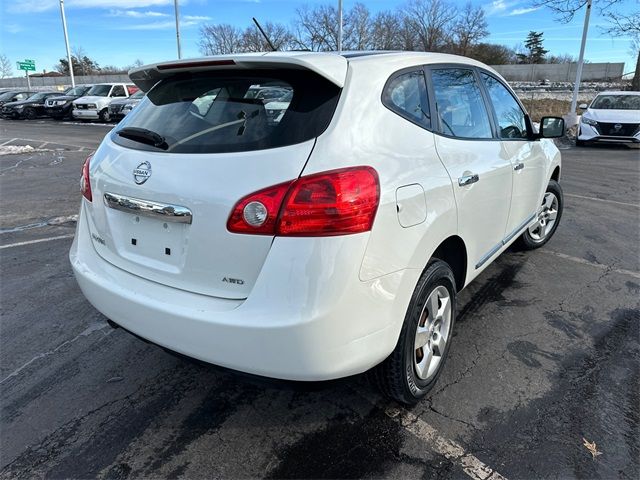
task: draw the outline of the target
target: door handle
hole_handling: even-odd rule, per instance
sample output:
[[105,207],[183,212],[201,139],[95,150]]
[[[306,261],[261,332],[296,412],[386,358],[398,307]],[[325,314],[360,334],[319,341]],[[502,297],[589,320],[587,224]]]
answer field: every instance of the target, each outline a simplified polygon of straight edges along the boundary
[[521,162],[514,166],[514,170],[518,171],[519,170],[523,169],[525,166],[525,164]]
[[470,185],[479,181],[479,175],[477,174],[471,174],[473,175],[468,175],[460,177],[459,176],[458,183],[460,187]]

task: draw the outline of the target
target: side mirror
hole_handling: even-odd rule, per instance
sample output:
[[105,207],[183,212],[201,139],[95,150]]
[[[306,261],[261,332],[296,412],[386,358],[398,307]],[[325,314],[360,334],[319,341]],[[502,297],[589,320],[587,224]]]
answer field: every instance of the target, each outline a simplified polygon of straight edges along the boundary
[[559,117],[543,117],[540,123],[540,127],[539,138],[558,138],[564,136],[565,132],[565,123],[563,118]]
[[589,106],[585,103],[581,103],[583,104],[580,104],[578,108],[582,110],[586,110],[588,107]]

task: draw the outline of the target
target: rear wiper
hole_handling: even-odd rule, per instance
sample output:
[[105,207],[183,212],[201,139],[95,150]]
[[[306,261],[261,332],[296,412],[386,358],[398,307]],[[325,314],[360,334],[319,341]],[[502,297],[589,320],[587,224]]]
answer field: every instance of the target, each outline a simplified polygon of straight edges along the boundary
[[164,150],[168,150],[168,145],[166,142],[164,137],[157,133],[147,129],[134,127],[126,127],[116,131],[116,134],[125,138],[141,143],[147,144]]

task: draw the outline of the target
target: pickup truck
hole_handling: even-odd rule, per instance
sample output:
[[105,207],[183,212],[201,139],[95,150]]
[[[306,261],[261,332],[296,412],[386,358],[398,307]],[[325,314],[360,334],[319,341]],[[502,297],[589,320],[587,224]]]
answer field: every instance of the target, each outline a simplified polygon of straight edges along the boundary
[[72,113],[73,119],[88,120],[99,120],[103,122],[110,122],[109,106],[112,101],[116,99],[128,98],[139,89],[132,84],[118,83],[102,83],[94,85],[83,97],[73,101]]

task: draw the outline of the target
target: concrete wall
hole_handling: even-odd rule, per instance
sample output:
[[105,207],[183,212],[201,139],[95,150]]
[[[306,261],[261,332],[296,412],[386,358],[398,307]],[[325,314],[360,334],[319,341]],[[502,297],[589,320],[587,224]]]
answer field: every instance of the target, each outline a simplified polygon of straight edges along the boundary
[[[63,90],[72,84],[69,76],[63,76],[61,77],[30,77],[30,83],[33,90]],[[104,75],[76,76],[75,81],[76,85],[85,84],[106,83],[113,82],[131,82],[127,74],[116,74],[114,75]],[[27,81],[25,77],[10,78],[0,79],[0,88],[27,88]]]
[[[521,65],[497,65],[492,67],[508,81],[535,81],[548,80],[552,82],[575,82],[577,63],[570,63],[568,64],[543,64]],[[619,80],[624,73],[624,63],[588,63],[583,65],[582,81],[604,81]]]
[[[570,64],[545,64],[523,65],[503,65],[491,66],[509,81],[535,81],[548,80],[554,82],[575,82],[577,63]],[[584,65],[582,81],[607,81],[620,79],[623,75],[624,63],[590,63]],[[31,85],[34,90],[51,89],[57,89],[61,90],[70,85],[70,77],[39,77],[31,78]],[[99,75],[76,77],[76,84],[88,84],[108,82],[130,82],[129,77],[125,74],[117,75]],[[0,88],[8,88],[13,87],[26,88],[27,84],[25,77],[0,79]]]

